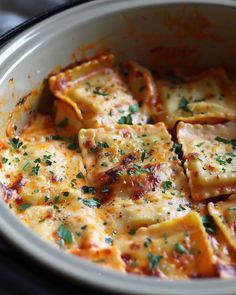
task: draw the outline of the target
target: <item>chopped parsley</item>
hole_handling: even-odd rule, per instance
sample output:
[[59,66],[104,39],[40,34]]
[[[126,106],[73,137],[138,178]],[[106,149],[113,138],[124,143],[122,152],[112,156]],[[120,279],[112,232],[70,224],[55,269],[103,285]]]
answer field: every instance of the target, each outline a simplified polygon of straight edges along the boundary
[[38,175],[38,174],[40,167],[38,163],[37,165],[32,167],[32,174],[37,175]]
[[23,142],[18,138],[11,138],[13,139],[9,140],[8,144],[13,148],[16,150],[20,149],[21,146],[22,148]]
[[113,243],[113,239],[108,237],[109,238],[105,238],[105,242],[110,245],[114,244]]
[[96,145],[90,148],[90,152],[93,153],[99,152],[100,151],[104,148],[107,149],[105,148],[109,148],[109,147],[108,143],[104,142],[96,142]]
[[228,163],[229,165],[232,161],[232,158],[227,158],[224,160],[218,155],[215,159],[216,161],[220,163],[220,165],[226,165]]
[[146,152],[144,150],[141,155],[141,161],[143,162],[145,160]]
[[136,229],[130,229],[128,233],[130,235],[135,235],[136,233]]
[[145,248],[149,248],[148,247],[152,242],[152,241],[151,237],[147,237],[144,241],[143,245]]
[[163,189],[163,191],[164,193],[172,187],[172,182],[170,181],[163,181],[161,186]]
[[143,168],[142,166],[135,164],[133,164],[133,168],[136,170],[134,172],[129,171],[131,175],[133,173],[133,174],[140,175],[142,173],[151,174],[152,170],[150,166],[150,168]]
[[62,192],[62,195],[66,197],[70,196],[69,195],[69,192]]
[[139,111],[139,107],[138,104],[133,104],[135,105],[129,106],[129,110],[133,115],[133,113],[137,113]]
[[187,252],[186,248],[180,243],[176,243],[174,246],[174,250],[179,253],[184,254],[188,253]]
[[195,146],[200,147],[201,147],[204,143],[205,142],[201,142]]
[[82,192],[85,194],[94,194],[95,196],[96,192],[96,188],[92,186],[82,186]]
[[41,159],[40,158],[36,158],[34,161],[34,163],[41,163]]
[[47,202],[49,202],[47,201],[51,198],[49,196],[45,196],[44,199],[45,204]]
[[184,96],[180,101],[178,107],[180,109],[186,112],[191,112],[192,114],[192,112],[188,107],[189,102]]
[[93,93],[99,95],[103,96],[107,96],[109,94],[107,93],[100,88],[102,87],[95,87],[95,90],[94,88]]
[[158,255],[154,255],[151,253],[148,254],[149,267],[149,271],[151,272],[155,269],[156,269],[159,263],[163,257],[163,256]]
[[126,116],[121,116],[119,120],[118,119],[118,124],[123,124],[132,125],[133,123],[132,116],[133,115],[129,114]]
[[207,233],[212,234],[216,234],[217,232],[217,226],[212,216],[208,215],[204,215],[203,217],[202,215],[202,221],[205,228],[207,232]]
[[64,118],[63,120],[59,122],[56,126],[60,128],[64,128],[68,126],[68,118]]
[[214,138],[216,139],[215,140],[222,143],[227,144],[231,144],[234,149],[236,148],[236,139],[226,139],[222,137],[218,136]]
[[4,164],[8,162],[8,158],[4,157],[2,159],[2,163],[4,163]]
[[83,179],[84,177],[83,173],[81,172],[79,172],[76,176],[77,179]]
[[66,147],[70,150],[76,150],[78,147],[78,145],[75,141],[74,143],[71,143]]
[[22,203],[24,204],[19,205],[18,210],[20,211],[24,211],[30,207],[31,207],[31,204],[27,203]]
[[236,208],[234,207],[230,207],[226,209],[229,211],[236,211]]
[[54,197],[54,201],[57,205],[58,204],[60,200],[60,196],[58,195]]
[[58,237],[66,242],[71,243],[72,243],[73,239],[72,241],[72,235],[70,231],[62,224],[61,224],[58,229],[57,233]]
[[119,154],[121,155],[125,155],[125,151],[123,150],[118,150]]
[[176,143],[174,143],[172,149],[173,150],[174,150],[177,155],[178,155],[180,159],[183,157],[182,144]]
[[91,208],[98,208],[100,205],[100,201],[98,199],[94,198],[92,199],[83,199],[83,204]]

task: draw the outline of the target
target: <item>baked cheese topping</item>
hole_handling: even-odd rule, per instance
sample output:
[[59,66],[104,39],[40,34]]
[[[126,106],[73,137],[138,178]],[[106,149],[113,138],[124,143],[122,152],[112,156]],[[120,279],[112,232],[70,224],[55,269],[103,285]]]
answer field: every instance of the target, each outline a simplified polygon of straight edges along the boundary
[[236,122],[229,122],[225,124],[208,125],[190,124],[180,122],[177,128],[178,140],[183,146],[183,152],[184,154],[186,171],[188,176],[192,197],[197,201],[216,196],[236,192]]
[[97,60],[90,61],[58,75],[50,77],[50,86],[52,91],[57,97],[71,105],[74,109],[80,122],[83,127],[88,128],[104,126],[118,122],[124,124],[132,124],[143,123],[147,121],[146,116],[137,111],[139,107],[137,103],[134,99],[127,86],[123,81],[119,73],[114,67],[114,58],[113,54],[108,56],[104,56]]
[[213,203],[209,203],[208,206],[209,211],[211,215],[214,219],[217,224],[222,231],[228,241],[234,249],[235,251],[236,249],[236,196],[234,193],[228,200],[223,202],[219,202],[215,204]]
[[223,68],[217,68],[215,69],[211,69],[196,76],[192,77],[184,77],[172,76],[167,79],[161,80],[157,82],[157,87],[159,90],[160,98],[162,102],[162,107],[163,113],[162,118],[165,122],[168,128],[173,128],[177,121],[196,123],[216,123],[224,121],[224,119],[232,120],[236,118],[236,104],[235,99],[236,93],[232,83],[225,72]]
[[178,279],[216,277],[230,278],[236,275],[236,207],[235,195],[236,189],[236,154],[235,89],[223,68],[210,69],[195,76],[187,74],[156,76],[145,67],[131,60],[115,65],[113,54],[82,63],[73,68],[52,75],[49,79],[50,88],[55,97],[51,115],[33,114],[21,134],[14,135],[14,130],[18,130],[9,119],[8,137],[0,139],[0,194],[12,211],[30,228],[38,235],[55,246],[69,253],[121,272],[152,276],[165,279]]

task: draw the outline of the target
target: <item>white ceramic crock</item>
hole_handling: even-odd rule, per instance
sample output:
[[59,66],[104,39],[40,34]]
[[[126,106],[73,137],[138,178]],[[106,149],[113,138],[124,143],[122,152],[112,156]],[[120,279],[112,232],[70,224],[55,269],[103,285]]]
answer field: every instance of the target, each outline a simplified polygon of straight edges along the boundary
[[[117,54],[118,60],[131,58],[153,68],[160,68],[165,64],[172,66],[180,63],[190,66],[201,66],[222,65],[236,71],[236,1],[209,1],[151,0],[98,0],[79,6],[75,6],[37,23],[15,36],[0,49],[0,122],[1,126],[0,135],[4,136],[7,119],[10,113],[21,98],[32,90],[39,88],[42,81],[54,69],[65,66],[88,55],[109,50]],[[123,274],[103,268],[82,259],[68,255],[43,241],[21,223],[11,212],[4,202],[0,199],[0,228],[3,234],[29,254],[48,266],[76,280],[86,282],[91,285],[126,294],[210,294],[214,295],[235,294],[236,290],[236,280],[204,279],[181,281],[164,281],[156,278]],[[36,107],[41,96],[40,90],[32,100],[32,108]],[[18,115],[19,124],[25,121],[28,113]],[[172,47],[177,48],[177,55],[172,51]]]

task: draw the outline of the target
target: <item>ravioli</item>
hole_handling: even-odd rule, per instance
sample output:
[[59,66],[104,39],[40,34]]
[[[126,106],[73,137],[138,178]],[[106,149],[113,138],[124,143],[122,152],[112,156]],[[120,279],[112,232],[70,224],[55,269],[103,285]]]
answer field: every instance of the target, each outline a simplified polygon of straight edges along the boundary
[[[236,188],[236,91],[224,69],[220,67],[189,75],[189,69],[174,69],[175,74],[159,69],[150,70],[134,61],[126,61],[116,64],[113,53],[84,61],[75,66],[49,76],[49,86],[55,98],[50,115],[33,114],[24,129],[16,124],[19,112],[18,105],[10,118],[5,138],[0,139],[0,195],[14,214],[40,237],[69,254],[86,259],[98,265],[111,268],[122,272],[168,279],[210,278],[214,277],[227,278],[236,276],[236,240],[235,236]],[[22,99],[21,109],[29,109]],[[167,74],[158,77],[163,71]]]
[[[47,204],[51,202],[56,203],[64,202],[75,199],[81,195],[80,187],[85,184],[85,171],[81,156],[76,149],[70,149],[71,143],[63,141],[55,134],[53,128],[44,129],[44,134],[41,128],[47,121],[50,125],[50,118],[44,121],[42,117],[36,117],[34,122],[21,137],[15,137],[8,140],[2,140],[0,145],[1,155],[0,175],[1,183],[7,193],[7,201],[11,201],[12,195],[19,205],[25,204],[32,205],[38,205]],[[29,136],[29,132],[33,132],[33,136]]]
[[183,146],[183,151],[185,162],[185,166],[193,199],[199,201],[212,197],[236,192],[236,122],[229,122],[225,124],[207,125],[191,124],[180,122],[177,128],[177,134],[178,140]]
[[146,228],[139,228],[130,240],[126,236],[122,236],[115,241],[122,253],[122,257],[126,264],[126,271],[141,274],[146,274],[162,278],[171,278],[175,279],[195,277],[205,277],[214,276],[216,272],[215,267],[213,253],[209,243],[199,215],[195,212],[192,212],[181,218],[164,222],[159,225],[152,225]]
[[[65,71],[51,77],[49,81],[51,90],[55,96],[71,106],[72,106],[77,116],[78,121],[77,125],[86,128],[96,128],[101,126],[112,125],[120,121],[125,121],[132,124],[143,123],[147,121],[147,117],[138,112],[138,106],[127,86],[123,81],[119,73],[114,66],[114,55],[108,55],[82,64],[74,68]],[[61,107],[57,104],[57,108]]]
[[185,176],[179,160],[173,149],[173,143],[163,123],[159,123],[155,125],[131,126],[125,125],[114,128],[84,129],[80,130],[79,139],[82,155],[86,168],[88,181],[94,186],[107,214],[116,221],[119,229],[120,226],[124,230],[130,226],[136,227],[162,221],[176,216],[186,214],[191,208],[191,204],[188,198],[189,194],[189,190]]
[[209,203],[208,205],[208,209],[211,215],[214,219],[216,223],[221,230],[228,242],[233,248],[235,251],[236,249],[236,195],[234,194],[227,199],[229,200],[219,202],[215,204],[213,203]]
[[164,79],[157,82],[157,87],[159,94],[160,103],[162,112],[160,112],[160,120],[163,120],[166,124],[168,129],[172,129],[178,121],[193,123],[206,123],[211,124],[220,123],[229,120],[234,120],[236,117],[236,92],[232,83],[223,68],[214,68],[201,73],[193,77],[184,77],[172,76],[168,79]]

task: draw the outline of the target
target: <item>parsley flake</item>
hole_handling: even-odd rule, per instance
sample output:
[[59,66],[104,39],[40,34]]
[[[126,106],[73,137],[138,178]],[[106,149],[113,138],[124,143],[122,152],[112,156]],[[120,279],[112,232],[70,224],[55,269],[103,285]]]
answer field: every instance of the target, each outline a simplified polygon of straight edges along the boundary
[[172,182],[170,181],[163,181],[161,186],[163,189],[163,191],[164,193],[172,187]]
[[62,224],[61,224],[58,229],[57,233],[58,237],[66,242],[71,243],[72,243],[73,239],[72,241],[72,235],[70,231]]
[[90,194],[90,193],[95,195],[96,193],[96,188],[92,186],[82,186],[82,192],[85,194]]
[[18,138],[11,138],[13,139],[9,140],[8,144],[13,148],[16,150],[20,149],[21,146],[22,148],[23,142]]
[[149,267],[149,271],[151,272],[155,269],[156,269],[159,263],[163,257],[163,256],[158,255],[154,255],[151,253],[148,254]]
[[94,198],[92,199],[83,199],[83,204],[91,208],[98,208],[100,205],[100,201],[98,199]]
[[174,250],[179,253],[184,254],[188,253],[187,252],[185,247],[180,243],[176,243],[174,246]]
[[120,125],[124,124],[131,125],[133,124],[132,116],[133,115],[129,114],[126,116],[121,116],[119,120],[118,119],[118,124],[122,124]]
[[24,203],[22,204],[18,207],[19,212],[20,211],[24,211],[30,207],[31,207],[31,204],[27,203]]
[[133,114],[138,112],[139,111],[139,107],[138,104],[133,104],[135,105],[129,106],[129,111]]
[[217,233],[217,226],[212,216],[208,215],[204,215],[203,217],[202,215],[202,221],[205,228],[208,234],[213,234],[213,235]]
[[180,109],[186,112],[191,112],[192,114],[192,112],[188,107],[189,102],[184,96],[180,101],[178,107]]

